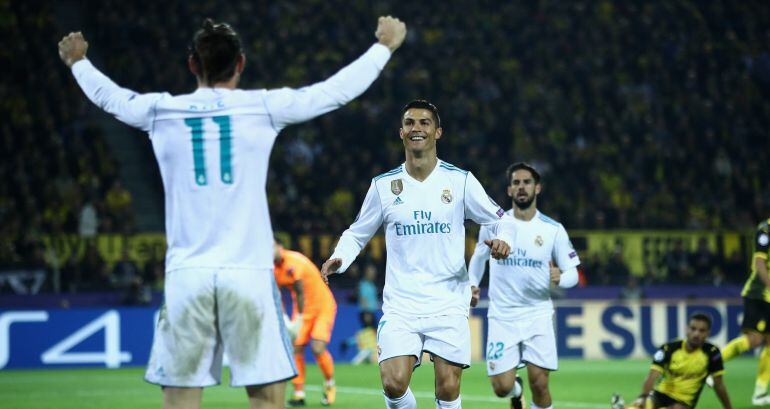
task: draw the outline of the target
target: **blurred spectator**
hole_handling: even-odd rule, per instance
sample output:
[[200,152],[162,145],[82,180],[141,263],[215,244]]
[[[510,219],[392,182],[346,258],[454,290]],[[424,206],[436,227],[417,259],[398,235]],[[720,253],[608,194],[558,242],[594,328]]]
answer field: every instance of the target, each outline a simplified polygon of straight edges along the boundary
[[726,281],[735,284],[743,284],[748,277],[747,265],[749,263],[743,258],[739,250],[734,250],[723,264],[723,268]]
[[691,281],[693,277],[689,261],[689,256],[684,247],[684,243],[682,239],[677,239],[673,241],[673,246],[665,253],[663,260],[664,267],[667,275],[667,281],[671,283],[685,284]]
[[143,282],[151,291],[162,292],[164,287],[165,273],[165,265],[163,261],[157,260],[154,255],[145,263],[144,270],[142,277]]
[[629,301],[637,301],[643,298],[643,293],[638,280],[637,276],[630,276],[621,291],[620,298]]
[[701,236],[698,240],[696,250],[690,255],[692,269],[694,273],[693,281],[699,283],[720,285],[725,277],[720,270],[717,256],[709,249],[707,239]]
[[118,231],[123,231],[128,227],[129,227],[132,220],[131,206],[132,200],[132,196],[130,192],[124,188],[120,180],[116,179],[106,193],[105,202],[107,212]]
[[133,286],[138,282],[141,283],[142,278],[139,272],[139,269],[135,262],[131,259],[127,248],[125,245],[121,251],[121,259],[115,263],[112,270],[113,286],[120,289],[126,289]]
[[104,260],[98,251],[95,242],[87,242],[85,253],[82,260],[76,264],[79,271],[75,275],[79,277],[85,288],[92,291],[102,291],[114,289],[114,280],[111,275]]
[[606,269],[607,273],[610,278],[610,283],[614,285],[626,285],[631,276],[629,267],[625,261],[623,254],[622,247],[617,247],[612,253],[606,264]]
[[377,269],[374,263],[369,262],[365,264],[363,276],[359,282],[357,289],[358,301],[362,325],[369,325],[373,327],[375,322],[375,315],[380,308],[380,304],[376,282],[378,273]]
[[583,264],[585,269],[589,285],[610,285],[610,278],[605,267],[605,264],[602,260],[600,255],[595,252],[590,255]]
[[98,228],[98,216],[96,208],[91,199],[89,197],[83,204],[80,209],[79,216],[79,223],[78,232],[80,237],[88,239],[92,238],[96,235]]

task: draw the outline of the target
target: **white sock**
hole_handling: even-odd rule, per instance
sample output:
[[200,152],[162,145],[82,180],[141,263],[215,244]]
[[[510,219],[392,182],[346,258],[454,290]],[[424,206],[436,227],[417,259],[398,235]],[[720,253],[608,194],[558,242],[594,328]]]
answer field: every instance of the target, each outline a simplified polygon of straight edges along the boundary
[[461,403],[461,398],[459,395],[456,400],[449,402],[436,399],[436,408],[439,409],[460,409],[462,408]]
[[518,397],[522,394],[523,390],[521,386],[518,382],[514,382],[514,385],[510,392],[504,397],[509,398],[514,397]]
[[549,405],[548,407],[541,407],[535,404],[536,403],[531,403],[530,406],[531,409],[553,409],[553,405]]
[[408,388],[404,395],[398,398],[392,399],[387,396],[388,395],[383,394],[385,401],[387,409],[416,409],[417,405],[416,400],[410,388]]

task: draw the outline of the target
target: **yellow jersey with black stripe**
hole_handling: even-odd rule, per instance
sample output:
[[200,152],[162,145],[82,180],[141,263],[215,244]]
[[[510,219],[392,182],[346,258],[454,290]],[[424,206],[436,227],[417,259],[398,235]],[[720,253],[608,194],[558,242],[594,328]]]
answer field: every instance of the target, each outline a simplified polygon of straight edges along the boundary
[[706,379],[707,375],[718,376],[724,372],[723,361],[719,348],[709,343],[705,343],[700,348],[687,352],[685,340],[677,340],[672,342],[665,344],[654,354],[651,369],[663,373],[663,379],[655,388],[655,390],[666,395],[691,407],[695,406]]
[[755,259],[760,258],[767,261],[770,256],[770,218],[758,224],[754,242],[754,250],[751,262],[751,274],[744,287],[742,293],[743,297],[762,300],[770,303],[770,293],[756,273]]

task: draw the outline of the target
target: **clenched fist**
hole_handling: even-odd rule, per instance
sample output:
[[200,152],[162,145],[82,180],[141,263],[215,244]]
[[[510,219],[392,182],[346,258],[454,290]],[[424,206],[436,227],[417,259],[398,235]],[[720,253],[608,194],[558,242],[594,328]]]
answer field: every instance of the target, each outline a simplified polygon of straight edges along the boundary
[[398,19],[390,16],[379,17],[378,24],[375,35],[381,45],[382,44],[388,47],[392,54],[403,42],[406,35],[406,25]]
[[85,58],[88,47],[88,44],[85,40],[81,32],[72,32],[66,36],[58,43],[59,55],[63,62],[69,67],[70,67],[76,62]]

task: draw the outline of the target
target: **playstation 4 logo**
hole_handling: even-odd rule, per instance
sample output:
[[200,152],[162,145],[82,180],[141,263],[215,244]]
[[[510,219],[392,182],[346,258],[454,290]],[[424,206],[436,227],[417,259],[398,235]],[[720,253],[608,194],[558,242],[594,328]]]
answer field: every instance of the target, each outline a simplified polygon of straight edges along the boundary
[[395,201],[394,199],[393,205],[399,205],[404,203],[402,199],[400,197],[396,197]]

